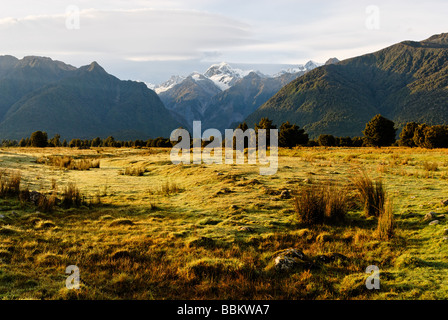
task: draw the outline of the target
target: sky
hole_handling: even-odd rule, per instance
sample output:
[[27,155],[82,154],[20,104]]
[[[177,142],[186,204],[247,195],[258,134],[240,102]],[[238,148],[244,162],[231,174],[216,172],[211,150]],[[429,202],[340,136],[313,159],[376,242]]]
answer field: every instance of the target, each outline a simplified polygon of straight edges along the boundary
[[163,82],[173,75],[187,75],[194,71],[203,72],[212,64],[224,61],[236,66],[245,66],[268,73],[280,68],[279,64],[290,65],[303,64],[310,60],[322,63],[334,56],[341,60],[376,51],[401,41],[408,40],[420,41],[438,33],[448,32],[448,0],[421,1],[407,0],[332,0],[154,0],[100,0],[96,1],[76,0],[2,0],[0,4],[0,55],[12,55],[20,58],[31,55],[44,56],[79,67],[96,61],[110,73],[124,80],[136,80],[156,84]]

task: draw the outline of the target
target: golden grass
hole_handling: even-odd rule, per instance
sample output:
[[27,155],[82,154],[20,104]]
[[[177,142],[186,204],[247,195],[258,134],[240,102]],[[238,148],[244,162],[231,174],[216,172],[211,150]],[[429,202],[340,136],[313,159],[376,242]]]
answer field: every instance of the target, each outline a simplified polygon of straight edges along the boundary
[[[40,211],[34,204],[18,202],[18,197],[0,196],[0,259],[0,298],[5,299],[67,299],[390,299],[448,298],[446,267],[447,248],[442,241],[446,220],[433,227],[421,221],[427,212],[447,213],[441,202],[447,198],[448,183],[447,150],[433,150],[394,148],[371,149],[329,148],[301,148],[280,150],[279,171],[275,176],[259,176],[258,165],[172,165],[169,160],[169,150],[94,148],[89,150],[13,148],[0,153],[0,168],[21,174],[21,190],[37,191],[50,196],[54,193],[60,198],[81,199],[80,205],[65,209],[61,204],[54,206],[51,212]],[[296,218],[293,200],[280,197],[284,190],[300,190],[319,185],[338,186],[333,205],[324,206],[324,212],[345,212],[344,203],[350,205],[342,223],[302,226]],[[356,205],[351,178],[363,168],[373,181],[380,178],[394,202],[394,210],[376,218],[363,216],[363,203]],[[321,268],[298,268],[290,272],[278,272],[272,265],[277,253],[290,248],[299,249]],[[36,164],[36,158],[65,155],[74,159],[102,159],[99,170],[60,170],[65,168]],[[381,291],[365,291],[365,267],[377,264],[381,270]],[[65,289],[65,268],[69,265],[78,265],[81,273],[81,290]],[[150,173],[138,177],[120,174],[129,167],[143,167]],[[319,256],[341,253],[349,259],[320,263]],[[428,171],[422,166],[425,161],[438,164],[438,171]],[[99,206],[86,206],[88,199],[99,201]],[[380,164],[386,169],[378,172]]]

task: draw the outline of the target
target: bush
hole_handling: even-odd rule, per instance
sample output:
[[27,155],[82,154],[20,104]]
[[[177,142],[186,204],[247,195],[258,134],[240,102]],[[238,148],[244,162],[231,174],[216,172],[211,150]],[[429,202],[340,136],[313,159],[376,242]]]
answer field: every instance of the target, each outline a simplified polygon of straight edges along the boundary
[[38,131],[31,133],[30,142],[31,146],[34,147],[45,148],[48,144],[48,136],[46,132]]
[[382,115],[376,115],[370,122],[366,124],[365,130],[363,132],[367,142],[371,146],[375,146],[379,147],[392,145],[395,141],[396,137],[396,130],[394,127],[394,122],[381,116]]

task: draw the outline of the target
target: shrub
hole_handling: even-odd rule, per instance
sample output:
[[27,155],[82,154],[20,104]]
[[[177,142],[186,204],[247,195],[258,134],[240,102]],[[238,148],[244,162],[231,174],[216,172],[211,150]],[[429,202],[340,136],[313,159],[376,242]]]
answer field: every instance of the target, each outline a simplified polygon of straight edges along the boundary
[[365,129],[363,133],[367,141],[368,145],[381,147],[384,146],[388,146],[392,145],[395,141],[396,135],[396,130],[394,127],[394,122],[381,116],[382,115],[376,115],[368,124],[367,122]]
[[32,133],[30,139],[30,143],[32,147],[37,147],[42,148],[47,147],[48,143],[48,136],[46,132],[38,131]]

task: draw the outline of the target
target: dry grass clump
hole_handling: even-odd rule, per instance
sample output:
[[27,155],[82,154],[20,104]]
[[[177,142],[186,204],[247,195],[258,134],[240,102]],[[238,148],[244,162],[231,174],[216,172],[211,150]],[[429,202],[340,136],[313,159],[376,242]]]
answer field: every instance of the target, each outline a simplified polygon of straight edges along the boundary
[[83,198],[79,190],[75,184],[73,183],[69,183],[65,188],[63,192],[62,197],[61,205],[66,208],[75,207],[79,207],[81,206],[83,202]]
[[146,170],[144,167],[140,166],[135,166],[133,167],[129,167],[125,168],[125,171],[121,171],[122,176],[123,175],[134,176],[143,176],[146,171]]
[[353,178],[352,181],[359,194],[361,200],[364,205],[364,212],[367,217],[373,216],[375,217],[379,217],[384,207],[386,198],[386,192],[383,184],[381,180],[377,180],[375,181],[371,180],[364,171]]
[[439,170],[437,162],[432,162],[424,161],[423,164],[423,169],[426,171],[430,172],[434,172]]
[[160,192],[163,195],[169,195],[178,193],[182,191],[182,190],[176,183],[164,182],[166,183],[162,184]]
[[395,232],[395,222],[393,212],[393,206],[391,201],[386,201],[378,219],[377,235],[380,240],[385,240],[385,241],[389,240],[394,236]]
[[1,170],[0,173],[0,196],[17,196],[20,194],[21,174],[19,171],[9,172],[5,170]]
[[294,199],[295,211],[301,223],[311,226],[326,223],[331,223],[343,221],[349,210],[349,201],[346,190],[340,187],[332,186],[311,185],[300,189]]
[[76,160],[72,157],[68,156],[50,156],[48,157],[43,157],[36,160],[37,163],[40,163],[70,170],[88,170],[92,168],[100,168],[100,161],[91,159],[80,159]]

